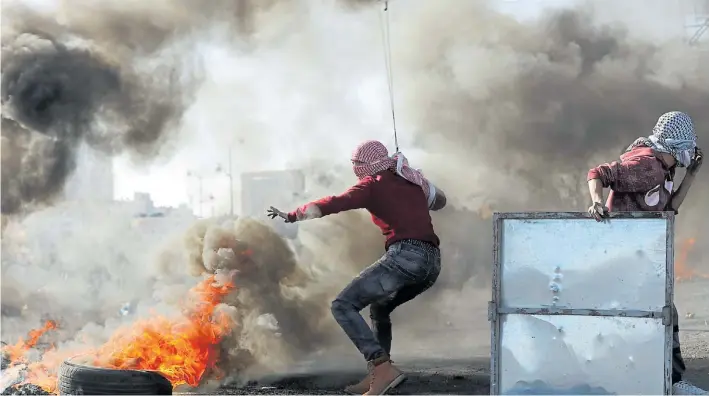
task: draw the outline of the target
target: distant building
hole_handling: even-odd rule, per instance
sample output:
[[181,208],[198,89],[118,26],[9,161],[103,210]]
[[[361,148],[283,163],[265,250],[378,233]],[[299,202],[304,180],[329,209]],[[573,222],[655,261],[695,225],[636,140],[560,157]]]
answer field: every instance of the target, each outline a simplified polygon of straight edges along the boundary
[[[293,206],[301,201],[305,190],[305,180],[304,173],[300,170],[284,170],[280,171],[246,172],[241,174],[241,215],[264,219],[267,209],[272,205],[283,210],[290,210]],[[295,238],[297,234],[298,224],[290,224],[280,221],[272,222],[275,229],[282,235],[288,238]]]
[[155,207],[151,197],[149,193],[135,192],[133,202],[135,206],[135,210],[137,211],[136,215],[140,217],[147,217],[161,212],[155,209]]
[[132,206],[133,219],[132,228],[144,232],[158,236],[173,232],[190,224],[197,218],[190,208],[184,204],[176,208],[172,207],[156,207],[149,193],[135,192],[133,201],[122,201],[123,204]]
[[282,171],[273,171],[249,172],[241,174],[241,214],[248,216],[255,216],[264,214],[266,210],[271,205],[278,207],[285,208],[294,203],[299,201],[299,196],[303,194],[305,189],[305,180],[303,172],[299,170],[286,170]]

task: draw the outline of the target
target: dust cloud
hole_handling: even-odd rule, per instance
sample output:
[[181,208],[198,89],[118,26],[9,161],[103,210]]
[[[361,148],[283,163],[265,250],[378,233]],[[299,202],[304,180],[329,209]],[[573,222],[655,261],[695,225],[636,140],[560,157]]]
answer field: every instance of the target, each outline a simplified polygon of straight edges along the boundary
[[[108,155],[129,155],[141,162],[161,162],[189,146],[199,159],[212,158],[217,148],[234,146],[234,169],[239,172],[289,168],[303,168],[309,180],[305,200],[342,191],[355,179],[346,165],[350,151],[361,139],[381,139],[393,150],[380,28],[381,3],[370,1],[130,1],[100,2],[68,0],[40,9],[17,2],[4,2],[2,64],[3,132],[2,174],[3,252],[20,244],[11,226],[34,230],[35,241],[50,242],[51,249],[33,245],[24,250],[39,256],[30,268],[18,254],[3,260],[3,300],[12,292],[22,297],[18,303],[58,297],[55,303],[25,309],[22,319],[2,319],[18,329],[35,326],[42,315],[73,311],[89,316],[69,320],[68,341],[83,326],[104,337],[116,326],[115,310],[127,299],[138,301],[137,315],[154,306],[167,311],[199,274],[236,270],[240,289],[226,302],[237,311],[238,334],[223,343],[230,357],[223,363],[237,373],[259,365],[275,368],[343,340],[328,314],[329,300],[350,278],[382,253],[383,241],[363,213],[350,213],[302,224],[297,242],[285,242],[266,226],[248,218],[178,222],[170,229],[148,241],[132,234],[128,211],[67,210],[61,192],[77,166],[76,151],[84,143]],[[484,317],[470,319],[470,304],[483,306],[491,262],[490,210],[584,210],[587,204],[585,175],[590,166],[615,159],[635,137],[649,134],[659,114],[678,109],[693,116],[701,146],[708,136],[709,75],[701,72],[707,57],[676,37],[648,40],[635,33],[637,26],[601,19],[602,10],[589,6],[545,13],[542,18],[520,21],[497,11],[488,1],[390,1],[391,51],[401,149],[448,195],[450,208],[432,215],[443,244],[444,270],[437,286],[396,314],[395,321],[431,322],[434,314],[445,320],[476,321],[485,327]],[[696,182],[678,222],[679,235],[705,235],[709,188],[705,171]],[[48,226],[80,213],[86,220],[76,233],[48,233]],[[100,299],[81,299],[92,271],[108,273],[94,278]],[[228,192],[214,192],[219,205],[228,201]],[[627,1],[640,13],[645,6],[639,1]],[[74,275],[58,278],[70,264]],[[5,216],[25,216],[8,225]]]

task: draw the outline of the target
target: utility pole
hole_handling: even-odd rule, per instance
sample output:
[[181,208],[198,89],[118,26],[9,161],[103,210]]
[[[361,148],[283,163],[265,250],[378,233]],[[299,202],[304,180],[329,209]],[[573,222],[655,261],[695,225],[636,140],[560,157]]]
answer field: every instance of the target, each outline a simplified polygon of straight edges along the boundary
[[193,177],[197,179],[198,181],[198,193],[199,213],[198,211],[199,217],[203,217],[203,176],[190,171],[187,172],[187,177]]
[[[685,17],[685,31],[689,36],[687,40],[690,45],[695,45],[700,46],[706,33],[709,32],[709,7],[701,5],[697,2],[694,2],[693,7],[692,15]],[[690,23],[686,23],[688,19],[692,21]]]
[[233,179],[232,156],[232,145],[229,145],[228,152],[228,170],[227,174],[229,179],[230,206],[230,216],[233,217],[234,215],[234,194]]
[[221,164],[217,164],[216,173],[222,173],[229,178],[229,187],[230,209],[229,213],[233,218],[234,214],[234,189],[233,182],[232,159],[232,150],[233,146],[231,143],[228,147],[228,164],[225,170]]

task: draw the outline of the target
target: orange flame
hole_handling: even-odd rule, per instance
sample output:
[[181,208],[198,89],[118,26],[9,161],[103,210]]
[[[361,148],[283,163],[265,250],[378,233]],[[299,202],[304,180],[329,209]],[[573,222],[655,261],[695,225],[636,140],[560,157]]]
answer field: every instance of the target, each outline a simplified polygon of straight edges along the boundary
[[[234,288],[233,284],[217,285],[213,275],[190,290],[197,298],[189,309],[185,309],[182,317],[170,318],[159,316],[139,321],[128,327],[119,328],[106,343],[97,349],[80,351],[92,360],[95,366],[107,368],[155,371],[166,377],[174,387],[185,384],[197,387],[206,371],[215,369],[219,351],[218,345],[221,340],[231,329],[231,322],[225,313],[216,311],[216,307],[227,294]],[[69,357],[77,355],[77,351],[68,352],[51,349],[44,353],[40,361],[28,364],[24,383],[32,383],[51,393],[57,393],[57,372],[60,364]],[[31,332],[30,340],[21,344],[25,351],[35,345],[39,337],[50,328],[54,328],[57,324],[46,325],[41,329]],[[19,349],[17,345],[7,349],[11,356],[17,358]]]
[[158,371],[175,386],[186,384],[192,386],[197,386],[206,370],[214,366],[218,357],[217,345],[230,329],[230,321],[224,313],[215,314],[215,307],[234,286],[214,287],[213,277],[191,289],[201,297],[194,311],[177,320],[173,320],[163,317],[158,317],[137,322],[130,328],[119,329],[94,355],[95,365],[118,369],[132,369]]
[[18,386],[30,383],[35,385],[41,388],[47,392],[57,394],[57,375],[58,369],[62,362],[76,354],[71,351],[58,351],[53,348],[51,348],[42,354],[41,360],[37,362],[28,363],[24,381],[17,385]]
[[699,273],[697,270],[687,265],[687,258],[689,253],[692,249],[696,241],[695,238],[689,238],[682,243],[679,254],[675,262],[674,268],[676,281],[680,282],[684,280],[690,280],[696,278],[702,278],[709,279],[709,275]]
[[4,346],[1,351],[8,356],[7,358],[14,363],[23,361],[27,352],[34,347],[35,347],[41,337],[50,330],[56,329],[57,325],[55,321],[46,321],[42,328],[32,330],[28,332],[27,338],[26,342],[21,336],[16,344]]

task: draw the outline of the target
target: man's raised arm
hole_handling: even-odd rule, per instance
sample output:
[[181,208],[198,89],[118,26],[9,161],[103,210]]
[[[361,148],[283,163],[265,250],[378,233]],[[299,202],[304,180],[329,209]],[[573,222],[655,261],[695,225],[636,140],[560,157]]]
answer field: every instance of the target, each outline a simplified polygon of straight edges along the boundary
[[342,194],[335,196],[329,196],[306,204],[287,214],[287,221],[290,222],[300,221],[313,219],[345,211],[356,209],[366,208],[369,204],[371,197],[371,191],[374,179],[368,176]]

